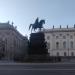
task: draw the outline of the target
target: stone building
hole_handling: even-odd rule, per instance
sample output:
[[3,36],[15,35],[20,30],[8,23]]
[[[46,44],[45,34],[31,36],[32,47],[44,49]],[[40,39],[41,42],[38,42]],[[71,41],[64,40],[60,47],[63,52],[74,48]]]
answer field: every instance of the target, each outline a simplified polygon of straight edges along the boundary
[[[14,25],[12,24],[13,25],[9,24],[9,22],[5,23],[0,23],[0,59],[6,59],[11,60],[9,59],[14,59],[14,57],[17,57],[15,56],[20,55],[25,52],[26,54],[27,42],[27,38],[19,33],[16,28],[17,27],[12,26]],[[23,52],[23,50],[24,50],[24,51]]]
[[54,27],[53,25],[53,29],[44,29],[43,31],[45,34],[45,39],[47,43],[48,52],[50,55],[51,56],[75,56],[75,24],[74,27],[70,28],[69,29],[67,25],[67,28],[61,28],[61,25],[60,28],[54,28]]

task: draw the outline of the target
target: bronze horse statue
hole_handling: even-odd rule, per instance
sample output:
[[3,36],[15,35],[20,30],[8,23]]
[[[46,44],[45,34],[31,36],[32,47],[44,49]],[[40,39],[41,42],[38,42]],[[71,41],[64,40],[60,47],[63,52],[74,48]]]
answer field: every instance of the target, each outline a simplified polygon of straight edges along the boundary
[[38,27],[41,32],[41,28],[43,28],[43,24],[45,24],[45,20],[40,20],[40,22],[38,18],[36,19],[34,24],[30,24],[29,29],[32,27],[31,32],[32,33],[33,28],[34,30],[35,31]]

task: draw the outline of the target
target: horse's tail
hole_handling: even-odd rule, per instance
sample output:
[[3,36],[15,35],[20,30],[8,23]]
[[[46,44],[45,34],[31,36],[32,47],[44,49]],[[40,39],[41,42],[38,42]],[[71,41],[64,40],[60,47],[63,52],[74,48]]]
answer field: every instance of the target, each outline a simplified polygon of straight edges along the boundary
[[30,31],[30,29],[32,25],[33,24],[30,24],[29,29]]

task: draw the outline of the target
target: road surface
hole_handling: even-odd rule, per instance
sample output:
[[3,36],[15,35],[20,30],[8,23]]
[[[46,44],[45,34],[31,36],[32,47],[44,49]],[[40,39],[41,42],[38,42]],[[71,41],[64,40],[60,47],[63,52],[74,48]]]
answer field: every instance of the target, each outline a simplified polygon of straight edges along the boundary
[[75,64],[73,63],[55,63],[57,64],[53,63],[55,64],[49,63],[0,63],[0,75],[75,75]]

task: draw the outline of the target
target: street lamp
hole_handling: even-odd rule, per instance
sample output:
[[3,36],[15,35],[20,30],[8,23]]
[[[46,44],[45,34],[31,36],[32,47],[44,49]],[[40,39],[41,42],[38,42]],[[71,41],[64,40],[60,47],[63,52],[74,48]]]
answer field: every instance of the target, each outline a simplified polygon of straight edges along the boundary
[[69,59],[69,39],[66,41],[68,41],[67,45],[68,43],[68,61]]
[[69,56],[69,39],[67,39],[67,42],[68,46],[67,44],[68,48],[68,58]]
[[68,58],[69,56],[69,47],[68,49]]

